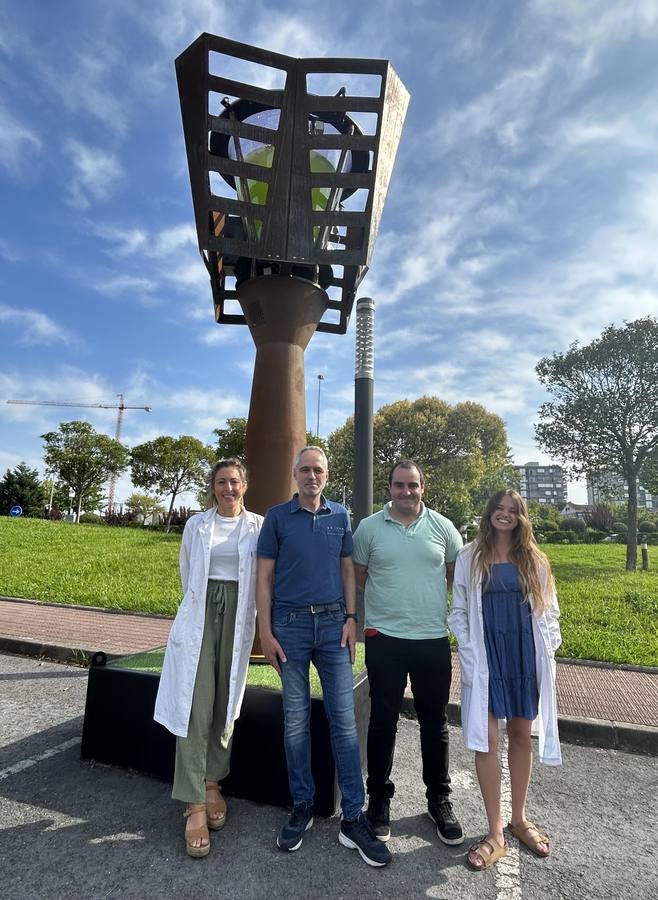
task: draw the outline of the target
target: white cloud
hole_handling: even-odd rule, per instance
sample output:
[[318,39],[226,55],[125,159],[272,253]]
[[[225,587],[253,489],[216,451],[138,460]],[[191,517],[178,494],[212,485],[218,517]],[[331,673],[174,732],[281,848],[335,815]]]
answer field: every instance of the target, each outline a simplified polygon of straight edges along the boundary
[[130,301],[137,297],[143,302],[147,301],[144,295],[151,295],[158,290],[158,286],[152,279],[128,274],[111,275],[104,279],[98,280],[93,284],[94,289],[108,296],[125,298]]
[[187,250],[197,245],[196,229],[192,223],[181,223],[169,226],[159,231],[152,230],[144,226],[134,226],[106,225],[90,219],[87,224],[93,232],[109,242],[108,250],[114,255],[120,257],[127,257],[135,255],[157,259],[169,258],[183,249]]
[[36,132],[18,120],[6,109],[0,107],[0,166],[6,173],[15,178],[23,176],[36,156],[40,154],[43,148],[43,142]]
[[221,0],[160,0],[155,13],[151,6],[141,6],[129,0],[124,5],[126,13],[140,21],[145,32],[153,35],[160,44],[170,52],[180,52],[202,32],[221,34],[225,32],[228,21],[232,21],[239,11],[236,7],[229,7]]
[[[128,127],[130,111],[133,105],[130,91],[118,86],[126,71],[125,48],[123,35],[115,34],[112,39],[99,32],[104,28],[99,24],[99,31],[87,33],[86,40],[73,50],[69,50],[61,59],[56,59],[25,43],[21,48],[42,83],[47,84],[50,92],[57,98],[65,110],[82,118],[95,120],[102,125],[104,133],[124,135]],[[131,71],[136,74],[136,65],[131,62]]]
[[198,338],[199,342],[209,346],[214,346],[227,344],[236,342],[238,338],[244,338],[244,329],[240,330],[234,326],[215,324],[211,329],[203,332]]
[[16,263],[22,261],[24,257],[21,251],[19,250],[7,240],[0,238],[0,257],[9,263]]
[[116,156],[98,147],[92,147],[74,138],[70,138],[65,141],[63,149],[73,166],[73,177],[68,186],[67,195],[68,202],[76,208],[87,209],[95,202],[101,202],[110,198],[124,177],[123,169]]
[[4,304],[0,304],[0,321],[11,325],[15,325],[20,332],[17,341],[20,345],[27,346],[38,344],[50,345],[58,342],[69,343],[77,343],[79,339],[71,332],[57,323],[47,315],[35,310],[21,309]]

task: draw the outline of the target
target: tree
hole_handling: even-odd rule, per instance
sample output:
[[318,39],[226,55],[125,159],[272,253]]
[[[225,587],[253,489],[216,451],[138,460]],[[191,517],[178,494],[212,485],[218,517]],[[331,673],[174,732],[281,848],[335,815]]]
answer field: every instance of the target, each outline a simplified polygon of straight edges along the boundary
[[175,500],[180,492],[199,489],[206,478],[208,471],[214,460],[214,450],[196,438],[184,435],[177,438],[162,436],[134,447],[131,456],[131,477],[134,484],[147,490],[154,489],[164,495],[172,495],[166,521],[166,530],[169,531]]
[[234,417],[226,419],[226,427],[215,429],[213,433],[217,436],[217,443],[215,453],[217,460],[224,459],[237,458],[244,461],[245,454],[247,419],[242,417]]
[[609,532],[613,531],[614,516],[611,507],[606,504],[600,503],[595,505],[587,516],[587,525],[592,528],[600,531]]
[[[475,490],[471,491],[471,500],[475,514],[480,516],[488,501],[497,491],[510,488],[520,491],[520,475],[516,466],[509,461],[495,471],[483,477]],[[537,504],[544,507],[544,504]]]
[[165,511],[163,506],[159,497],[146,494],[134,493],[126,500],[125,505],[128,511],[135,514],[139,518],[143,524],[147,518],[156,515],[162,515]]
[[77,511],[76,520],[78,520],[83,506],[93,500],[97,503],[104,483],[111,477],[124,471],[127,465],[129,451],[119,442],[103,434],[97,433],[91,425],[84,421],[73,421],[66,423],[61,423],[58,431],[41,435],[44,442],[44,461],[49,470],[74,493],[72,505]]
[[[246,461],[246,441],[247,419],[242,417],[227,418],[225,428],[214,429],[214,433],[217,437],[215,452],[216,460],[236,458]],[[306,444],[322,447],[326,451],[326,442],[307,430],[306,435]]]
[[17,504],[22,506],[24,516],[33,517],[43,515],[45,500],[45,494],[43,485],[40,480],[37,471],[29,468],[25,462],[21,462],[12,470],[7,470],[0,484],[0,514],[8,515],[12,507]]
[[658,319],[647,317],[616,327],[610,324],[597,339],[582,347],[576,342],[570,345],[569,350],[540,360],[536,368],[539,379],[553,397],[539,409],[540,422],[536,427],[537,440],[551,455],[564,461],[573,474],[612,472],[622,475],[628,486],[629,523],[626,556],[626,570],[636,570],[637,544],[637,479],[646,461],[658,448]]
[[[381,503],[388,499],[388,472],[394,461],[404,457],[414,459],[423,469],[425,476],[425,503],[442,512],[458,524],[466,522],[473,515],[473,497],[484,479],[491,478],[508,464],[508,450],[504,423],[499,417],[489,412],[479,404],[468,402],[451,406],[436,397],[422,397],[414,401],[402,400],[381,408],[374,416],[374,501]],[[334,494],[347,485],[351,494],[353,450],[353,419],[349,418],[343,426],[331,434],[328,440],[330,481]]]
[[529,514],[534,528],[541,532],[548,530],[559,530],[561,519],[560,511],[557,505],[549,503],[540,503],[534,500],[527,501]]
[[642,467],[640,478],[640,482],[645,489],[649,491],[652,495],[658,496],[658,447],[653,452],[648,455]]
[[584,520],[576,517],[565,517],[560,521],[559,530],[564,531],[572,531],[581,534],[585,532],[586,528],[586,524]]

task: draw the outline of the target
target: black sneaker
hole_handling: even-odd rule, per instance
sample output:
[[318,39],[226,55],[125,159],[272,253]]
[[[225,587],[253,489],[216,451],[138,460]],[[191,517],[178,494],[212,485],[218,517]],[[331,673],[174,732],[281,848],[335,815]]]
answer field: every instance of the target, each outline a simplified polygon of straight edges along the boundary
[[458,845],[462,843],[464,839],[462,828],[453,811],[452,803],[446,798],[441,798],[434,800],[428,799],[428,815],[436,825],[437,834],[441,841],[449,845]]
[[277,838],[277,845],[279,849],[285,852],[290,852],[298,850],[302,844],[305,832],[313,826],[313,807],[309,804],[302,804],[293,808],[292,814],[288,823],[282,827]]
[[377,837],[363,811],[355,820],[342,820],[339,835],[339,843],[351,849],[356,849],[364,861],[370,866],[381,867],[390,863],[392,856],[387,847]]
[[376,837],[381,841],[386,842],[390,839],[390,799],[385,797],[370,796],[369,803],[366,816]]

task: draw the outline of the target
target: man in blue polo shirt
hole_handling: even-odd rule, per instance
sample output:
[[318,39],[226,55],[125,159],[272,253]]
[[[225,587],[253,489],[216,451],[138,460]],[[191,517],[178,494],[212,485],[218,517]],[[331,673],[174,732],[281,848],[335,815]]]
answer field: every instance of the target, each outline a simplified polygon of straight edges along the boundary
[[458,531],[448,519],[423,505],[424,479],[420,467],[410,459],[395,463],[389,474],[390,502],[379,512],[361,521],[354,535],[354,560],[357,585],[365,590],[365,646],[371,703],[367,748],[369,805],[367,815],[380,841],[388,841],[390,804],[395,789],[391,778],[398,718],[409,676],[420,729],[422,774],[426,789],[428,813],[436,825],[439,839],[452,846],[463,842],[463,833],[449,799],[450,789],[447,708],[451,679],[451,655],[447,627],[447,589],[451,586],[456,556],[463,543]]
[[263,654],[281,675],[284,716],[284,740],[293,810],[290,820],[280,831],[276,844],[282,851],[295,851],[301,846],[305,833],[313,824],[314,785],[310,764],[310,700],[309,667],[312,660],[320,676],[342,802],[342,818],[339,843],[356,850],[370,866],[384,866],[392,859],[389,850],[379,841],[362,811],[365,799],[359,746],[354,714],[352,664],[354,658],[356,627],[354,571],[352,561],[352,534],[346,508],[325,498],[322,493],[328,474],[326,455],[319,447],[305,447],[295,457],[293,475],[299,490],[290,501],[270,508],[265,516],[258,543],[257,603],[260,641]]

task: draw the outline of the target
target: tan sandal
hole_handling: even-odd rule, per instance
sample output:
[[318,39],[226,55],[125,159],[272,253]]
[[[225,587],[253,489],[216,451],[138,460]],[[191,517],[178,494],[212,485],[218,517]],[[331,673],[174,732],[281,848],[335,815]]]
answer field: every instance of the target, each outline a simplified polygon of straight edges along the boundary
[[[196,858],[202,858],[208,855],[210,848],[208,827],[206,825],[193,829],[185,829],[185,841],[187,854],[191,857]],[[206,804],[191,804],[185,809],[183,814],[186,819],[193,814],[201,811],[206,812]],[[199,846],[195,846],[191,843],[196,840],[207,841]]]
[[227,810],[226,802],[221,794],[221,789],[218,783],[213,781],[206,781],[206,791],[213,789],[218,791],[220,796],[220,800],[212,802],[208,800],[206,803],[208,828],[212,830],[219,830],[224,827],[226,822]]
[[[549,839],[548,835],[542,833],[536,825],[528,821],[524,820],[516,825],[509,823],[507,827],[508,831],[527,847],[532,853],[541,858],[547,857],[550,853]],[[544,852],[540,851],[537,846],[542,843],[546,844],[548,849]]]
[[507,843],[501,845],[491,837],[484,836],[481,840],[470,847],[468,853],[473,853],[482,860],[482,865],[473,864],[467,855],[467,864],[473,871],[484,871],[492,866],[507,855],[509,847]]

